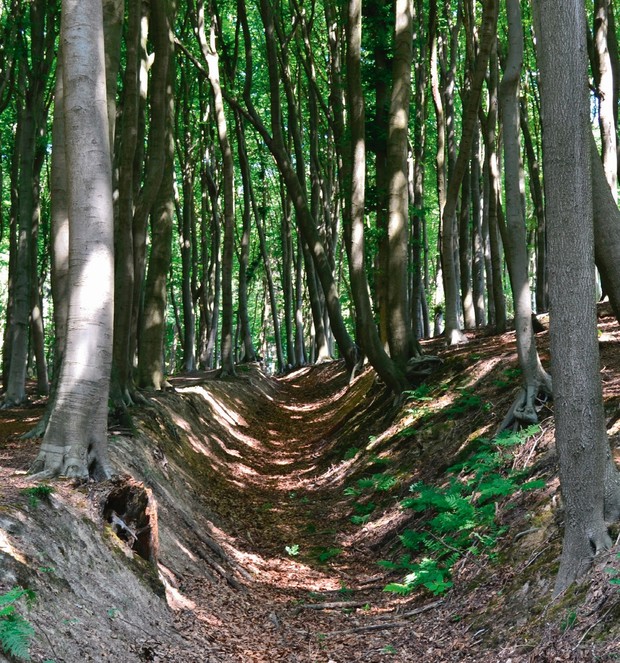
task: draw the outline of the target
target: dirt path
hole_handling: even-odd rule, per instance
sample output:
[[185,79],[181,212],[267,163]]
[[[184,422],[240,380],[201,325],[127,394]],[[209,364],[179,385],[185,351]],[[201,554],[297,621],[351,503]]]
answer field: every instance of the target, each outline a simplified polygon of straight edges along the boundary
[[[206,430],[206,438],[217,439],[233,462],[225,467],[219,492],[205,497],[226,520],[216,529],[235,534],[228,542],[230,555],[251,574],[242,581],[242,589],[214,593],[214,585],[194,576],[181,578],[185,596],[197,607],[191,612],[180,613],[179,625],[186,636],[208,642],[213,661],[342,661],[421,660],[420,643],[401,633],[399,613],[408,610],[407,603],[384,593],[385,576],[368,555],[369,551],[352,544],[351,536],[360,530],[350,523],[350,509],[343,494],[347,476],[346,450],[367,444],[369,436],[385,426],[391,400],[373,386],[373,377],[366,373],[351,390],[339,365],[304,369],[274,383],[255,383],[256,377],[248,377],[248,391],[240,384],[174,382],[182,397],[203,396],[200,389],[209,389],[212,408],[225,391],[239,391],[235,411],[219,412],[220,435]],[[218,542],[226,546],[226,536]]]
[[[39,599],[28,615],[37,633],[31,649],[33,662],[190,663],[325,663],[374,662],[471,663],[612,660],[613,643],[591,650],[585,636],[609,630],[605,620],[619,602],[606,572],[617,551],[600,561],[588,585],[574,603],[547,613],[548,599],[561,541],[550,415],[543,421],[543,432],[528,457],[545,470],[549,487],[540,494],[515,499],[514,509],[506,511],[517,535],[506,537],[495,561],[467,557],[455,572],[455,587],[439,600],[422,591],[403,597],[382,591],[388,582],[401,580],[376,563],[383,558],[396,559],[394,544],[411,515],[397,506],[410,484],[425,473],[432,479],[455,460],[465,440],[490,433],[515,396],[504,375],[516,362],[513,337],[505,335],[446,352],[430,424],[405,434],[407,407],[396,424],[394,402],[368,370],[350,385],[340,363],[305,368],[277,381],[263,374],[257,366],[240,367],[237,378],[219,381],[213,373],[174,378],[172,391],[152,395],[126,419],[111,424],[110,453],[115,469],[149,487],[157,503],[159,530],[158,578],[106,525],[100,501],[111,488],[105,484],[75,486],[60,480],[48,500],[33,503],[23,491],[33,483],[26,473],[40,443],[18,437],[36,422],[44,404],[0,413],[0,595],[17,584],[34,589]],[[615,324],[601,342],[611,435],[617,436],[620,372],[617,349],[620,337]],[[358,505],[369,498],[350,495],[358,480],[385,472],[399,479],[389,492],[370,493],[376,507],[369,522],[352,523]],[[441,413],[465,386],[479,396],[481,405],[457,420]],[[580,626],[566,629],[567,615]]]

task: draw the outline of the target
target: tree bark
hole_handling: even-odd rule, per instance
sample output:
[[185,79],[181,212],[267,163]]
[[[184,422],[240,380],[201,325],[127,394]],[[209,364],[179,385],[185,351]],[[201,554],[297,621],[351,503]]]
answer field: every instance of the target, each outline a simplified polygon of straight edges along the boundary
[[239,297],[238,314],[240,326],[240,332],[243,344],[245,362],[256,362],[256,354],[252,339],[248,309],[248,282],[249,276],[248,271],[250,248],[250,241],[252,210],[252,206],[250,182],[250,175],[245,148],[243,144],[244,122],[240,114],[236,111],[235,116],[239,162],[246,160],[246,167],[241,169],[243,188],[243,194],[242,231],[239,260]]
[[219,72],[219,60],[215,43],[215,29],[214,18],[212,19],[208,42],[206,36],[204,4],[201,0],[197,5],[198,13],[197,20],[198,36],[203,56],[208,66],[209,81],[214,95],[214,107],[219,146],[222,154],[224,199],[224,234],[222,264],[222,319],[221,342],[221,376],[235,375],[233,351],[233,333],[234,313],[232,279],[233,266],[235,213],[234,202],[234,166],[228,133]]
[[112,184],[105,78],[102,7],[100,0],[62,0],[61,44],[64,60],[63,75],[70,234],[69,309],[65,358],[61,370],[56,401],[40,451],[32,469],[44,476],[64,475],[73,477],[102,479],[109,475],[107,459],[107,409],[112,351],[114,280]]
[[614,75],[608,44],[609,20],[608,21],[610,0],[595,0],[594,7],[594,25],[593,32],[594,58],[593,69],[599,103],[599,123],[601,138],[603,164],[606,178],[612,192],[613,198],[617,203],[618,195],[617,191],[618,177],[617,137],[614,119],[614,101],[616,101]]
[[473,141],[473,132],[479,107],[482,88],[489,59],[496,36],[496,28],[498,12],[498,0],[487,0],[484,6],[480,30],[479,50],[470,90],[463,113],[461,141],[459,147],[457,159],[448,186],[445,205],[442,215],[442,249],[446,311],[446,327],[445,334],[450,345],[467,340],[460,328],[458,309],[458,297],[454,256],[455,239],[454,234],[455,216],[459,190],[465,173],[467,162],[471,154],[471,148]]
[[159,189],[151,214],[151,249],[147,274],[144,290],[144,309],[141,317],[138,350],[138,385],[142,388],[152,390],[163,390],[165,372],[164,355],[165,321],[167,297],[167,280],[171,262],[172,219],[174,204],[174,137],[174,106],[172,89],[174,80],[173,55],[174,50],[170,35],[170,27],[173,22],[173,5],[167,0],[154,0],[152,8],[152,19],[154,31],[166,44],[160,44],[160,53],[169,60],[165,70],[168,76],[165,88],[165,121],[164,150],[165,162]]
[[133,380],[132,376],[133,362],[130,339],[137,335],[132,330],[132,313],[135,288],[133,227],[134,207],[134,162],[138,140],[140,23],[142,17],[140,0],[129,0],[126,45],[126,61],[123,82],[123,109],[120,128],[121,148],[117,161],[118,175],[118,198],[115,225],[115,287],[113,363],[110,393],[113,404],[123,407],[132,404]]
[[591,562],[593,554],[609,547],[611,543],[604,521],[604,492],[603,487],[607,441],[601,387],[596,320],[590,145],[590,130],[585,15],[583,3],[578,0],[539,0],[538,52],[542,86],[541,95],[544,133],[543,146],[549,249],[550,331],[556,430],[565,525],[563,548],[555,589],[557,595],[585,572]]
[[413,342],[408,289],[409,275],[409,203],[407,158],[409,113],[413,46],[413,0],[396,0],[395,11],[395,29],[392,86],[388,131],[387,160],[389,178],[388,259],[388,341],[391,358],[403,369],[413,352]]
[[350,0],[348,5],[347,22],[347,76],[348,106],[351,130],[350,155],[344,162],[347,187],[347,195],[345,211],[345,238],[348,244],[351,285],[354,302],[358,317],[358,330],[362,336],[361,340],[363,349],[378,374],[395,393],[399,394],[408,387],[404,372],[385,352],[373,319],[366,275],[364,241],[365,167],[366,162],[365,145],[365,118],[360,69],[362,27],[361,0]]
[[506,0],[509,48],[500,89],[500,111],[503,133],[506,200],[506,234],[505,247],[514,303],[517,352],[523,377],[523,388],[517,402],[502,423],[501,428],[517,423],[524,426],[537,422],[535,401],[540,391],[551,394],[551,379],[542,366],[537,351],[532,322],[531,294],[528,276],[527,242],[524,211],[521,192],[519,128],[519,85],[523,56],[523,37],[520,4],[519,0]]

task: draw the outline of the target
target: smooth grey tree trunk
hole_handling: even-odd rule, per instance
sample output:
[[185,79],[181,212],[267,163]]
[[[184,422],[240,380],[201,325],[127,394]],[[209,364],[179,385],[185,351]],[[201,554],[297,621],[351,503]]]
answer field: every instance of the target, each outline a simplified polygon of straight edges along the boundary
[[590,136],[585,10],[582,0],[538,0],[538,51],[541,76],[541,94],[544,135],[543,147],[549,250],[550,332],[556,433],[564,511],[564,542],[554,593],[559,594],[587,570],[594,554],[609,547],[611,543],[604,520],[604,478],[607,440],[603,407],[596,322],[596,313]]
[[198,36],[203,56],[207,63],[209,80],[214,96],[214,107],[219,147],[222,155],[224,200],[224,234],[222,264],[222,308],[221,351],[221,376],[235,375],[233,351],[233,323],[234,319],[232,277],[233,267],[235,210],[234,201],[234,166],[226,119],[219,73],[219,59],[215,43],[215,31],[214,16],[211,22],[208,41],[206,34],[204,3],[198,1]]
[[459,322],[458,297],[454,251],[456,245],[455,230],[455,217],[459,191],[471,153],[473,134],[488,62],[496,37],[496,28],[498,12],[498,0],[487,0],[484,6],[480,29],[478,56],[463,114],[461,139],[454,170],[450,178],[446,195],[446,202],[442,215],[442,243],[443,275],[445,294],[445,315],[446,325],[445,334],[449,343],[453,344],[466,341]]
[[174,48],[170,35],[170,27],[174,21],[173,10],[174,4],[168,0],[154,0],[151,17],[154,31],[162,42],[160,53],[169,60],[166,69],[168,78],[165,90],[165,104],[164,167],[159,188],[151,213],[151,248],[144,290],[144,305],[140,323],[138,339],[138,385],[142,388],[159,391],[163,389],[165,378],[164,347],[167,297],[167,282],[171,261],[172,223],[174,204],[174,101],[172,92],[174,76]]
[[614,120],[614,104],[617,100],[614,90],[615,86],[614,76],[608,43],[609,23],[608,19],[610,0],[595,0],[594,7],[594,28],[593,32],[594,60],[593,66],[599,102],[599,124],[601,139],[603,164],[606,178],[612,192],[613,198],[617,203],[618,195],[617,191],[618,177],[617,140],[616,128]]
[[114,281],[113,215],[111,169],[105,74],[102,8],[100,0],[62,0],[61,46],[63,53],[64,108],[70,230],[69,247],[69,305],[65,356],[59,380],[56,402],[38,455],[32,469],[44,476],[66,475],[71,477],[100,479],[108,476],[107,447],[107,414],[112,348]]
[[532,323],[531,293],[528,275],[527,243],[524,211],[521,192],[520,157],[521,151],[519,137],[520,122],[519,97],[519,85],[523,56],[523,37],[520,4],[519,0],[506,0],[509,48],[499,94],[500,111],[503,133],[506,204],[506,234],[505,247],[514,303],[517,352],[523,377],[523,388],[515,403],[502,423],[502,429],[516,422],[520,425],[529,425],[538,421],[535,404],[539,391],[551,394],[551,379],[542,366],[537,350]]
[[409,293],[409,201],[407,157],[409,113],[413,48],[413,0],[396,0],[392,88],[388,129],[387,162],[389,179],[388,188],[389,194],[387,287],[388,291],[388,341],[391,358],[403,368],[413,353],[413,333],[410,316]]

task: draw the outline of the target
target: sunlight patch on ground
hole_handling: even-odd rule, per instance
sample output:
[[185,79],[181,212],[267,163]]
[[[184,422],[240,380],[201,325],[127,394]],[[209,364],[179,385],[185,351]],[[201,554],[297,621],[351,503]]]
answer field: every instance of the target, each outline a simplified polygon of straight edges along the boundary
[[172,536],[172,539],[177,547],[193,562],[198,562],[198,558],[188,549],[176,538]]
[[248,427],[248,423],[244,419],[239,413],[227,407],[214,397],[213,394],[202,386],[198,386],[187,387],[181,390],[181,393],[194,393],[200,396],[211,405],[215,412],[216,419],[224,425],[233,426],[239,426]]
[[499,363],[506,363],[506,356],[498,356],[491,358],[485,359],[472,366],[467,369],[467,376],[469,377],[468,384],[474,386],[474,383],[480,381],[492,372]]
[[314,412],[334,403],[339,400],[349,392],[349,387],[345,386],[344,388],[327,398],[321,399],[315,401],[302,404],[291,404],[281,403],[281,409],[293,412]]
[[24,565],[27,565],[27,562],[24,556],[17,550],[13,546],[4,530],[0,529],[0,551],[5,553],[12,557],[17,561]]
[[189,610],[193,611],[196,607],[195,603],[184,595],[177,589],[171,585],[165,577],[159,576],[165,589],[166,599],[168,605],[173,611]]

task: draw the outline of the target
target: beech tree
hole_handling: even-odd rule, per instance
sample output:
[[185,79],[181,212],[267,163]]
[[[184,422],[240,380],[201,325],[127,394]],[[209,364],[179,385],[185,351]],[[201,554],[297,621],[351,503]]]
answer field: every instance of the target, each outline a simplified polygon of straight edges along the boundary
[[535,423],[538,419],[534,403],[540,392],[551,395],[551,379],[542,366],[537,351],[532,322],[531,290],[529,283],[525,211],[522,204],[520,171],[519,108],[519,83],[523,57],[523,37],[520,4],[519,0],[505,0],[508,24],[508,53],[500,89],[500,106],[503,132],[506,199],[506,255],[514,302],[517,350],[524,381],[523,389],[499,428],[504,428],[516,422],[523,425]]
[[596,312],[589,111],[585,13],[581,0],[538,0],[539,24],[539,58],[544,134],[543,152],[549,247],[550,330],[556,436],[564,510],[564,540],[555,593],[561,592],[587,569],[593,556],[611,545],[604,518],[604,479],[608,447],[603,406],[596,325]]
[[63,475],[72,477],[101,479],[108,475],[107,446],[107,418],[112,346],[114,279],[112,184],[107,106],[102,7],[100,0],[63,0],[61,26],[63,97],[69,228],[68,310],[65,352],[54,406],[40,451],[33,465],[33,471],[45,476]]

